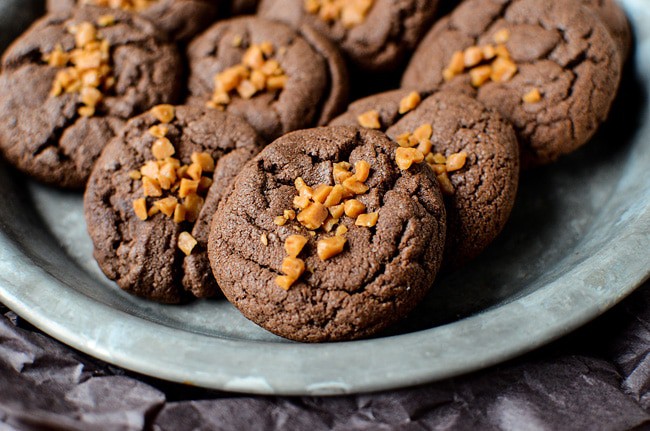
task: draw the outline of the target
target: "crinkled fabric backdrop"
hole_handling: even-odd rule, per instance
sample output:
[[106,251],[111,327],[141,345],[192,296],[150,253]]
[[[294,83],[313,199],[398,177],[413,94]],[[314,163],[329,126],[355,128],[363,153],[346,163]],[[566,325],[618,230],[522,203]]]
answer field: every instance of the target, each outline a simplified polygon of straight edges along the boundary
[[[646,284],[628,299],[593,323],[560,341],[517,360],[475,374],[415,388],[365,395],[326,398],[248,396],[191,388],[138,375],[107,365],[75,351],[39,332],[0,304],[0,430],[222,430],[417,430],[440,429],[525,430],[606,430],[650,429],[650,358],[650,284]],[[11,15],[16,29],[22,28],[31,19],[38,0],[0,0],[0,19]],[[16,36],[0,32],[0,48]]]
[[646,284],[629,298],[599,319],[564,339],[525,357],[475,374],[419,387],[373,394],[337,397],[272,397],[239,395],[187,387],[133,374],[99,362],[69,348],[41,333],[3,307],[0,326],[0,430],[24,429],[99,430],[311,430],[417,430],[440,429],[523,430],[609,430],[650,429],[650,357],[650,284]]

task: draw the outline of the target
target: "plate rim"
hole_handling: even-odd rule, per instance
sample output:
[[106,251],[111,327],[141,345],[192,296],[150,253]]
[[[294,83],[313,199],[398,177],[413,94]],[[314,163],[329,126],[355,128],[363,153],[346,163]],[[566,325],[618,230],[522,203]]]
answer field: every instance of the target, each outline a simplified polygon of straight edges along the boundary
[[[68,287],[40,266],[13,241],[0,223],[0,269],[9,267],[14,260],[21,260],[22,274],[0,271],[0,301],[20,316],[47,334],[80,351],[117,366],[146,375],[175,382],[234,392],[282,395],[331,395],[372,392],[422,384],[478,370],[507,360],[559,338],[605,312],[650,278],[650,265],[643,253],[633,253],[635,245],[650,249],[650,199],[646,199],[632,223],[626,223],[613,241],[584,259],[572,269],[537,290],[510,302],[467,318],[431,329],[376,339],[340,343],[306,344],[225,339],[184,331],[147,320],[113,308]],[[521,342],[487,347],[468,361],[461,360],[471,346],[480,345],[488,332],[492,340],[495,336],[510,337]],[[595,282],[588,283],[586,269],[596,262],[602,267],[631,269],[622,275],[604,271]],[[650,16],[650,12],[642,12],[642,0],[624,0],[632,21],[638,23]],[[643,51],[639,45],[637,62],[646,74],[650,73],[650,48]],[[64,299],[73,299],[83,305],[89,313],[66,314]],[[644,122],[633,139],[650,138],[650,119],[645,105],[643,114]],[[87,323],[102,316],[114,320],[116,327],[94,329]],[[462,348],[454,352],[441,352],[433,347],[451,339],[456,340]],[[180,353],[177,346],[165,342],[178,333],[183,334],[184,350]],[[38,279],[54,288],[44,292],[24,283]],[[399,353],[409,352],[410,370],[400,369]],[[157,347],[143,354],[138,349],[144,339]],[[209,362],[213,355],[228,356],[229,364]],[[368,349],[367,362],[359,363],[356,350]],[[301,374],[305,367],[320,367],[318,376]],[[627,172],[620,179],[614,194],[623,187],[631,173]],[[508,312],[523,306],[530,314]],[[647,34],[638,39],[647,45],[649,39]],[[570,314],[563,315],[568,303],[572,304]],[[574,301],[578,295],[591,301]],[[272,346],[274,357],[269,359],[268,352]],[[644,79],[644,85],[650,88],[650,79]],[[192,355],[193,360],[187,368],[188,355]],[[245,361],[240,356],[244,350],[248,356]],[[635,163],[631,153],[627,163]],[[248,371],[235,373],[244,366]],[[70,320],[60,321],[62,314]],[[334,362],[338,367],[327,367]],[[603,286],[610,290],[604,294]]]

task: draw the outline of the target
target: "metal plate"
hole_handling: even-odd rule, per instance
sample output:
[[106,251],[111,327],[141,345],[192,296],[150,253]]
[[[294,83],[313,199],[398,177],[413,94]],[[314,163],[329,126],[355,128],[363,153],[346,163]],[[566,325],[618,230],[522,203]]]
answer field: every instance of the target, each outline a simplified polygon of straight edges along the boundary
[[[439,281],[424,303],[407,320],[389,332],[370,340],[318,345],[299,344],[277,338],[246,320],[224,300],[198,301],[186,306],[165,306],[146,302],[125,294],[103,276],[92,258],[92,246],[83,220],[81,195],[54,190],[28,181],[4,165],[0,169],[0,300],[38,328],[75,348],[113,364],[151,376],[218,389],[257,393],[292,394],[332,394],[370,391],[418,384],[477,370],[531,350],[565,334],[601,314],[639,286],[650,274],[650,181],[647,174],[650,163],[650,122],[646,94],[650,81],[650,27],[650,14],[645,0],[627,0],[623,2],[636,26],[637,50],[611,119],[588,146],[556,165],[524,175],[512,219],[498,241],[474,264]],[[2,11],[0,34],[7,34],[7,21],[18,22],[17,8]]]

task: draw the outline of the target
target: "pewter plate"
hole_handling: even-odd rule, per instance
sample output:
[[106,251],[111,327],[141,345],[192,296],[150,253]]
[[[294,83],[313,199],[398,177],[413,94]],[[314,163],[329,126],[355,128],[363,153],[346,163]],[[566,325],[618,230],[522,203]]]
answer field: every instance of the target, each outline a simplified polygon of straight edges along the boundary
[[[426,300],[407,320],[383,335],[364,341],[315,345],[293,343],[273,336],[248,321],[224,300],[198,301],[186,306],[164,306],[143,301],[125,294],[102,275],[92,257],[92,246],[82,217],[82,195],[54,190],[25,180],[6,166],[0,166],[0,300],[38,328],[69,345],[112,364],[155,377],[217,389],[251,393],[312,395],[364,392],[420,384],[473,371],[509,359],[558,338],[603,313],[639,286],[650,275],[650,120],[646,94],[650,84],[650,14],[645,0],[624,0],[624,4],[636,28],[637,50],[609,122],[588,146],[554,166],[524,175],[512,219],[496,244],[468,268],[440,280]],[[1,11],[0,16],[15,22],[12,10]],[[10,0],[5,9],[24,3]]]

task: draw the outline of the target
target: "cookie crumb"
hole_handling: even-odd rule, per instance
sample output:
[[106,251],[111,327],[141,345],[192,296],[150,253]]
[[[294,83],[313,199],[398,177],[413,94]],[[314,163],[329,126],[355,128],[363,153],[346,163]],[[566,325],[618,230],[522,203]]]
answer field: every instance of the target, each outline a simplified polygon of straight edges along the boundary
[[188,232],[181,232],[178,238],[178,247],[186,256],[190,256],[193,250],[198,243],[196,239]]
[[381,125],[378,111],[374,110],[370,110],[358,116],[357,120],[360,126],[370,129],[381,129]]

